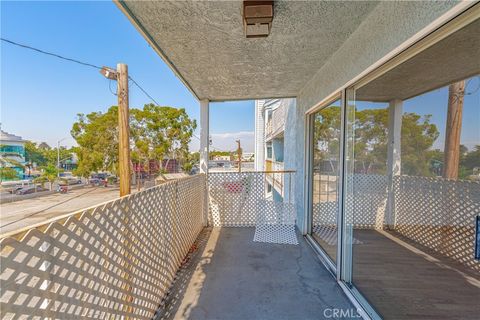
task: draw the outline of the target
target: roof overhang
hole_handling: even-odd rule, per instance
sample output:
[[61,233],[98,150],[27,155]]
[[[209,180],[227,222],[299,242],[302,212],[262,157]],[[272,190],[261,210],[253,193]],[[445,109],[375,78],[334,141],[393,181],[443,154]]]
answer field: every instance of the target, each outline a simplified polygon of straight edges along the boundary
[[274,1],[274,16],[269,36],[264,38],[246,38],[242,17],[242,1],[154,1],[114,0],[117,5],[126,15],[155,50],[197,98],[215,101],[291,97],[297,96],[303,87],[357,28],[379,2],[351,1],[340,2],[330,1],[314,1],[308,2]]
[[395,100],[406,100],[432,90],[443,87],[455,82],[480,74],[480,19],[477,19],[406,61],[356,90],[356,100],[378,102],[385,102]]

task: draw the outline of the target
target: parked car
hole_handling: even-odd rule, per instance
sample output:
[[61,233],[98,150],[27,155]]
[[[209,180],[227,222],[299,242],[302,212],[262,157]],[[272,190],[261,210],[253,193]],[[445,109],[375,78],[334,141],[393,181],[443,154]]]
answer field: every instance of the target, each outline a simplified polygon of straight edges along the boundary
[[89,179],[89,184],[94,186],[98,186],[102,184],[104,180],[97,178],[93,178]]
[[18,195],[22,195],[31,194],[37,192],[49,191],[45,188],[40,186],[30,186],[28,187],[24,187],[17,191],[16,194]]
[[64,177],[60,178],[59,185],[68,185],[81,184],[82,182],[83,181],[79,178],[74,176],[66,176],[68,177]]
[[16,194],[17,192],[23,188],[25,188],[21,186],[17,186],[13,188],[8,190],[8,192],[12,194]]

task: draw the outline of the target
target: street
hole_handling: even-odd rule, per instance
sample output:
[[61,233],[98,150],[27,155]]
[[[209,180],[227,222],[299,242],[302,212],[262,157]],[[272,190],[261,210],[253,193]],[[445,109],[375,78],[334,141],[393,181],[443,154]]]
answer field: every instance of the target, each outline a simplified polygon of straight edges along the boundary
[[89,187],[69,191],[67,194],[56,193],[56,194],[9,203],[2,204],[0,208],[0,234],[4,234],[8,232],[29,226],[52,218],[53,217],[69,213],[114,199],[119,197],[119,189],[116,187],[103,188],[105,187]]

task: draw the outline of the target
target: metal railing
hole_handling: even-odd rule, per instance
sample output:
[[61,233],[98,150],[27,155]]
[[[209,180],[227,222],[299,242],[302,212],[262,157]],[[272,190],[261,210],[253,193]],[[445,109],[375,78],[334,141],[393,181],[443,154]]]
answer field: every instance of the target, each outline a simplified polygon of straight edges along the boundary
[[151,319],[167,293],[179,267],[206,222],[206,185],[204,174],[169,182],[90,208],[59,217],[37,225],[4,235],[0,241],[1,257],[0,290],[0,319],[38,318],[73,319],[77,318],[116,319],[132,318],[137,319]]

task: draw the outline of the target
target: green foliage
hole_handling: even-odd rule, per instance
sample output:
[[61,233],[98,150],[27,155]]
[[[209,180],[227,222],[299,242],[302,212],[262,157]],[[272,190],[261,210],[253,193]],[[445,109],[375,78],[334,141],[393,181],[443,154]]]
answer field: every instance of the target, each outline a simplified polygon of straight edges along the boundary
[[435,124],[430,123],[431,115],[426,115],[422,117],[414,113],[405,113],[402,118],[401,151],[402,174],[416,176],[431,176],[433,175],[430,169],[430,165],[432,157],[430,150],[439,135],[439,132]]
[[34,180],[37,183],[42,183],[42,184],[47,181],[48,181],[50,185],[50,189],[52,189],[52,185],[53,183],[57,178],[59,172],[58,168],[54,165],[53,164],[49,164],[46,166],[42,167],[42,173],[39,177]]
[[12,168],[8,167],[0,167],[0,182],[6,180],[13,180],[17,178],[18,178],[18,174],[16,170]]
[[220,156],[230,156],[231,154],[231,152],[225,151],[210,151],[209,154],[209,158],[212,159],[215,157]]
[[27,141],[25,144],[25,158],[27,163],[35,163],[39,166],[42,166],[47,165],[48,158],[47,153],[45,149],[40,149],[35,142]]
[[468,170],[472,170],[475,168],[480,168],[480,145],[476,145],[474,149],[474,150],[471,151],[465,154],[461,157],[461,165],[467,169]]
[[314,156],[316,162],[325,160],[327,161],[334,160],[338,160],[339,154],[340,141],[341,113],[340,107],[336,106],[331,106],[324,109],[315,115],[314,130],[314,142],[316,140]]
[[[163,158],[187,159],[189,154],[188,145],[196,127],[196,120],[191,120],[185,110],[166,106],[158,106],[151,104],[147,104],[141,109],[130,109],[130,124],[131,158],[132,162],[148,164],[148,160],[156,160],[161,167]],[[71,133],[79,145],[74,150],[78,157],[78,166],[74,173],[81,176],[87,177],[90,173],[98,171],[108,171],[115,174],[118,172],[118,106],[112,106],[106,113],[94,112],[87,115],[79,114],[77,121],[73,125]]]
[[[388,109],[366,109],[355,112],[355,120],[353,124],[354,138],[355,172],[368,173],[386,174],[386,169],[388,142]],[[401,146],[402,168],[402,174],[428,176],[432,175],[430,168],[431,161],[436,154],[432,152],[431,148],[439,135],[438,129],[432,124],[430,115],[421,116],[414,113],[405,113],[402,118]],[[341,111],[339,106],[330,106],[316,114],[314,125],[315,156],[315,160],[338,160],[341,130]]]
[[200,156],[199,152],[195,152],[193,153],[189,153],[182,163],[182,170],[187,173],[191,172],[191,169],[192,171],[194,165],[199,163]]
[[[25,144],[25,158],[26,162],[25,167],[27,167],[29,171],[28,173],[30,176],[30,171],[35,163],[40,168],[44,167],[51,166],[56,167],[58,158],[57,148],[52,149],[45,143],[41,143],[38,145],[33,142],[27,141]],[[68,149],[64,147],[59,147],[60,161],[70,158],[73,152],[73,148]]]
[[98,112],[93,112],[87,115],[82,114],[78,114],[77,122],[74,123],[71,132],[72,137],[75,139],[78,145],[74,150],[78,158],[78,165],[75,173],[86,178],[91,172],[102,171],[108,171],[114,173],[118,172],[118,106],[111,106],[106,113]]

